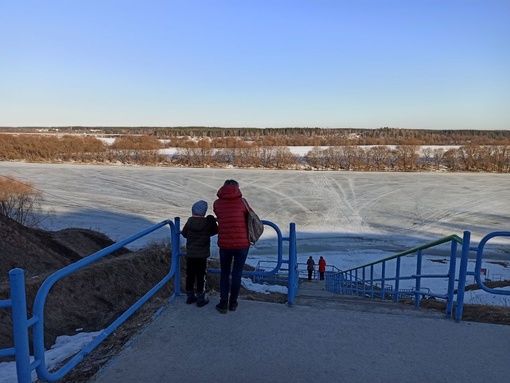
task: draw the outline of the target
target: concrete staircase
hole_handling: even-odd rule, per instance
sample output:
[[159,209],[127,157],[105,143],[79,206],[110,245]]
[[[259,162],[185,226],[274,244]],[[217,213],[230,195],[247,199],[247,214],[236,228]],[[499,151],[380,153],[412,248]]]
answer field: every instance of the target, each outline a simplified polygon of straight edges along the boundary
[[446,314],[442,312],[417,308],[412,305],[406,305],[393,302],[389,300],[373,299],[338,294],[327,291],[325,281],[317,280],[308,281],[308,280],[300,281],[298,293],[295,300],[296,305],[315,307],[330,308],[388,314],[440,318],[445,318]]

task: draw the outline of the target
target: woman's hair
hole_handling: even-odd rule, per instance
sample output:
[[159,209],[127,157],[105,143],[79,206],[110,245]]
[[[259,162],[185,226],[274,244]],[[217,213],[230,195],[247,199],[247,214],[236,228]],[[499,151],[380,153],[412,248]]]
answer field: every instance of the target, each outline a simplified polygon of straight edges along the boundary
[[239,187],[239,183],[236,181],[231,179],[224,181],[224,185],[232,185],[238,187]]

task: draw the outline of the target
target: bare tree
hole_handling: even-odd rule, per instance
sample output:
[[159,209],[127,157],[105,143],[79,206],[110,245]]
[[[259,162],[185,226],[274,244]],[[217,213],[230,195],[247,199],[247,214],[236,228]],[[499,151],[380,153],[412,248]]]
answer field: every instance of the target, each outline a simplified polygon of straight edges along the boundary
[[[459,162],[459,166],[461,166],[461,170],[467,171],[471,171],[476,170],[477,166],[477,158],[480,154],[480,145],[468,145],[470,146],[465,146],[458,149],[457,152]],[[478,161],[478,166],[481,165]]]
[[443,159],[445,154],[445,150],[441,148],[439,149],[434,149],[433,152],[433,160],[434,166],[436,170],[440,170],[441,167],[443,163]]
[[433,150],[430,148],[426,148],[421,151],[421,155],[418,160],[418,165],[420,170],[427,170],[432,168],[432,166]]
[[375,146],[370,148],[367,152],[367,160],[377,171],[383,170],[387,167],[389,167],[390,158],[391,154],[391,150],[386,146]]
[[296,155],[295,157],[287,146],[281,146],[276,148],[275,159],[276,160],[276,164],[275,164],[277,168],[285,168],[289,166],[290,165],[295,165],[297,161]]
[[41,223],[46,218],[37,218],[35,213],[40,211],[40,203],[42,200],[42,193],[34,187],[32,183],[28,182],[22,182],[11,176],[0,176],[0,214],[12,219],[27,227],[34,227]]
[[305,158],[306,163],[313,168],[319,169],[319,170],[324,168],[324,150],[317,146],[315,146],[306,154],[304,160]]
[[504,146],[502,145],[500,146],[495,146],[494,149],[495,153],[494,155],[496,163],[495,162],[496,169],[494,169],[498,172],[508,172],[510,169],[510,151],[508,146]]
[[451,171],[458,171],[458,167],[457,150],[453,149],[450,149],[445,152],[443,156],[443,162],[446,168]]
[[272,147],[263,145],[258,148],[258,153],[259,163],[264,167],[270,167],[275,161],[275,154],[274,147]]
[[413,171],[417,166],[418,154],[417,154],[419,146],[414,145],[397,145],[394,151],[395,155],[397,158],[398,164],[401,170],[406,171]]

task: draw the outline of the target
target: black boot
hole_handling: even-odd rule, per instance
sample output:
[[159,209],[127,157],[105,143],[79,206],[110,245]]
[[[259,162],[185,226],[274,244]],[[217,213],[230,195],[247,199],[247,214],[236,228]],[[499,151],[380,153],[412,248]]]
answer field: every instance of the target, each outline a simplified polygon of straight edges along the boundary
[[220,313],[225,314],[227,313],[228,309],[228,302],[225,300],[220,300],[220,303],[216,305],[216,308]]
[[187,297],[186,304],[191,304],[197,302],[197,298],[194,291],[187,291]]
[[229,310],[232,311],[236,311],[236,310],[238,306],[238,302],[236,301],[232,301],[232,299],[229,303]]
[[205,293],[199,293],[197,299],[197,307],[202,307],[208,304],[209,302],[208,298],[205,295]]

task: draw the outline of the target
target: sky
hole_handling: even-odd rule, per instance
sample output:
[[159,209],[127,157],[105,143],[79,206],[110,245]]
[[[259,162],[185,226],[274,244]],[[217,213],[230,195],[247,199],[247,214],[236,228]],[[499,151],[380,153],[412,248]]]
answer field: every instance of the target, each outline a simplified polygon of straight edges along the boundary
[[256,0],[236,1],[108,0],[46,1],[4,0],[0,14],[0,126],[178,126],[376,128],[385,127],[419,129],[478,129],[507,130],[510,126],[510,0]]

